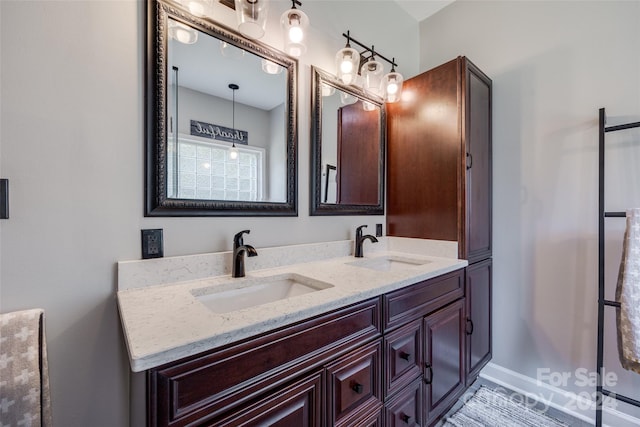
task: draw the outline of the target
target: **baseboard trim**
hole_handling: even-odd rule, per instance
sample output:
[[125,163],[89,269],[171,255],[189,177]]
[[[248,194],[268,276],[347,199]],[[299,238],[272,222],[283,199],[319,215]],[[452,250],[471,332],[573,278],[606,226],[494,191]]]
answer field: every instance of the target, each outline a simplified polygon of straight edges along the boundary
[[[595,424],[595,401],[576,394],[545,383],[493,363],[488,363],[480,373],[480,377],[525,396],[530,399],[534,399],[546,405],[589,423]],[[604,407],[603,425],[611,427],[636,427],[640,425],[640,419],[613,408]]]

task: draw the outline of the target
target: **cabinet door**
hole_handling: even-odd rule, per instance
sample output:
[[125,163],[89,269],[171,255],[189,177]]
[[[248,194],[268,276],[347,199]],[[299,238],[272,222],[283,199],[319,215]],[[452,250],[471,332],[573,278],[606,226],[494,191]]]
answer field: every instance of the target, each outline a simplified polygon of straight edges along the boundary
[[252,405],[238,409],[228,416],[205,425],[220,427],[242,426],[297,427],[320,427],[322,420],[322,372],[318,372],[283,389],[272,392]]
[[445,411],[451,406],[464,390],[465,383],[464,378],[464,299],[460,299],[437,312],[426,317],[424,321],[425,345],[424,357],[425,361],[424,372],[424,406],[426,425],[430,425]]
[[466,357],[466,379],[468,386],[473,382],[482,368],[488,363],[492,356],[491,313],[492,285],[492,259],[467,266],[466,277],[466,302],[467,306],[466,331],[466,342],[467,346]]
[[380,339],[339,359],[335,362],[327,366],[327,390],[329,425],[354,425],[364,418],[368,419],[375,414],[373,418],[377,419],[380,415],[382,407],[381,384],[382,356]]
[[466,216],[465,222],[464,245],[462,256],[472,263],[487,258],[491,256],[492,190],[491,109],[491,80],[469,61],[465,58],[463,63],[466,79],[466,89],[464,93],[465,140],[466,186],[465,202]]

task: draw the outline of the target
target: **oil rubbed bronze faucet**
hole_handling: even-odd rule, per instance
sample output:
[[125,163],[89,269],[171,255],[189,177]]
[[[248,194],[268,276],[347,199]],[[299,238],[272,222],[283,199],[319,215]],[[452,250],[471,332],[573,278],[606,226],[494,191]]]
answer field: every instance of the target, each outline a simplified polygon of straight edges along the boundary
[[243,241],[243,234],[249,234],[251,230],[244,230],[234,235],[233,254],[233,264],[232,277],[237,278],[245,276],[245,271],[244,254],[246,253],[247,256],[252,257],[259,255],[256,250],[253,246],[249,245],[245,245]]
[[362,229],[367,227],[367,225],[362,225],[356,228],[356,233],[355,244],[354,257],[363,257],[363,242],[368,238],[373,244],[378,242],[377,238],[372,235],[362,235]]

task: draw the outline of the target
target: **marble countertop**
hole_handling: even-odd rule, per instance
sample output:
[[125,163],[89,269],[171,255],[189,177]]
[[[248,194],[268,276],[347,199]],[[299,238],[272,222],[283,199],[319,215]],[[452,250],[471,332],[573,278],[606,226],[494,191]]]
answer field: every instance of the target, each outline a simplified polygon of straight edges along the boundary
[[[119,278],[118,305],[132,370],[138,372],[237,341],[371,298],[466,266],[468,261],[447,257],[455,251],[447,251],[429,250],[430,246],[407,238],[405,243],[398,240],[378,246],[377,250],[367,252],[364,259],[342,256],[254,270],[247,268],[246,278],[232,278],[227,274],[169,283],[130,286],[125,269],[131,266],[119,265]],[[329,288],[227,313],[215,313],[194,296],[230,287],[240,287],[254,281],[283,274],[295,274],[331,285]],[[355,261],[389,257],[406,257],[426,263],[382,271],[351,264]]]

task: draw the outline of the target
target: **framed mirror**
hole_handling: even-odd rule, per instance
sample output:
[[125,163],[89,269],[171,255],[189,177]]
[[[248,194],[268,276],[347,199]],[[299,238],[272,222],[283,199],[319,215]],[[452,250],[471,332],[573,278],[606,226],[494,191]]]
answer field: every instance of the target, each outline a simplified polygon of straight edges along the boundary
[[384,215],[384,175],[386,128],[385,106],[383,100],[372,96],[357,87],[345,85],[334,76],[312,66],[312,124],[311,147],[311,180],[310,215]]
[[178,3],[166,0],[147,0],[146,121],[145,216],[297,216],[297,61],[283,53],[261,43],[249,40],[232,30],[209,20],[194,17]]

